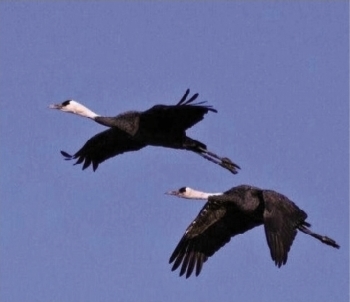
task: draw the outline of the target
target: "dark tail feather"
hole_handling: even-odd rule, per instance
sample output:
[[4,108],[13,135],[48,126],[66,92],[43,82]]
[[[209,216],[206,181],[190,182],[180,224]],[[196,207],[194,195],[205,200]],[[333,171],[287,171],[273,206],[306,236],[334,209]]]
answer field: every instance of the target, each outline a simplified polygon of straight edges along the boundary
[[185,148],[194,152],[198,154],[204,158],[214,163],[219,165],[224,168],[230,171],[231,173],[236,174],[238,173],[239,166],[226,157],[220,157],[212,152],[207,150],[206,145],[198,141],[188,138],[187,139],[185,143]]
[[334,240],[326,236],[324,236],[317,234],[313,232],[305,226],[303,225],[299,226],[298,229],[304,233],[309,235],[317,239],[323,243],[331,246],[335,248],[339,249],[340,247]]

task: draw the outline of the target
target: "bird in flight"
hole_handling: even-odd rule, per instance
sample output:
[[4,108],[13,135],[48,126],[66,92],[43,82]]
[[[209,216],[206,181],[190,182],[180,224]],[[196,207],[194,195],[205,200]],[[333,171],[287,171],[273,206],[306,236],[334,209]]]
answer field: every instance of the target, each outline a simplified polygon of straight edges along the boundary
[[188,187],[183,187],[178,190],[166,192],[166,194],[189,199],[208,200],[195,219],[188,227],[169,259],[169,263],[173,263],[173,272],[181,265],[180,276],[186,274],[187,279],[195,271],[196,277],[200,274],[204,262],[228,242],[230,238],[243,233],[257,226],[264,225],[266,238],[272,259],[277,267],[286,264],[289,250],[298,231],[305,233],[334,248],[341,248],[332,238],[314,233],[309,229],[310,225],[306,220],[307,214],[285,196],[275,191],[262,189],[247,185],[240,185],[222,193],[208,193],[195,190]]
[[91,119],[100,124],[110,128],[99,133],[91,138],[84,144],[82,148],[72,155],[64,151],[60,151],[66,160],[76,159],[75,164],[83,164],[82,168],[83,170],[92,165],[94,171],[98,168],[99,164],[108,159],[126,152],[135,151],[139,150],[149,145],[191,151],[214,163],[219,165],[234,174],[238,172],[239,166],[226,157],[220,157],[214,153],[208,150],[205,144],[186,135],[186,130],[190,128],[202,120],[208,112],[217,112],[217,110],[208,105],[203,102],[194,102],[198,96],[198,92],[188,99],[187,98],[191,90],[187,89],[180,101],[175,105],[156,105],[145,111],[129,111],[118,115],[114,117],[101,116],[79,103],[73,100],[67,100],[60,104],[54,104],[49,106],[49,108],[75,114]]

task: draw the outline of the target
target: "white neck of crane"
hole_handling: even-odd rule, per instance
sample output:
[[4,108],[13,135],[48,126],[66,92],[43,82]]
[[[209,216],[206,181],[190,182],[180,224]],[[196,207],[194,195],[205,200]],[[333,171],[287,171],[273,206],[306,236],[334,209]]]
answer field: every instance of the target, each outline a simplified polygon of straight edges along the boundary
[[75,101],[71,101],[71,103],[65,108],[66,110],[61,109],[64,111],[82,116],[87,118],[94,119],[99,116],[99,115],[94,112],[85,106]]
[[211,196],[216,196],[224,194],[222,192],[214,193],[209,193],[196,190],[195,190],[191,188],[187,188],[186,192],[181,195],[178,196],[180,197],[189,199],[206,200]]

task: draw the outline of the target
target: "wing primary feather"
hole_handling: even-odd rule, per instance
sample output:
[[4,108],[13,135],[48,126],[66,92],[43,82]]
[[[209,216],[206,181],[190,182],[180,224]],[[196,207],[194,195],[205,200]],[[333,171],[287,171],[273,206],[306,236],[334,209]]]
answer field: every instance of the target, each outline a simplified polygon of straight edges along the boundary
[[278,259],[279,263],[279,268],[283,263],[284,258],[283,253],[283,249],[281,240],[279,240],[278,236],[275,236],[275,238],[277,250]]
[[186,99],[190,91],[188,88],[185,93],[181,99],[178,103],[177,105],[181,105]]
[[59,152],[64,156],[66,160],[69,160],[73,158],[73,156],[66,152],[62,150]]
[[173,271],[177,269],[180,265],[182,261],[184,254],[180,255],[179,255],[178,259],[177,257],[173,265],[171,270]]
[[189,104],[195,100],[196,100],[199,95],[198,93],[195,93],[191,98],[184,103],[184,105],[188,105]]
[[186,278],[190,277],[194,269],[196,262],[196,257],[195,253],[197,253],[193,250],[192,249],[189,253],[189,260],[187,268]]
[[181,251],[185,245],[184,240],[184,239],[183,237],[175,249],[171,256],[169,260],[169,263],[171,263],[179,256]]
[[[184,258],[180,272],[180,276],[182,276],[186,271],[188,267],[189,259],[190,261],[191,250],[189,247],[186,252],[185,258]],[[188,278],[187,276],[186,274],[186,278]]]
[[85,170],[91,163],[91,159],[90,158],[86,158],[84,163],[83,166],[82,170]]
[[206,101],[199,101],[201,102],[197,102],[196,105],[201,105],[207,103]]
[[175,261],[172,268],[172,271],[176,270],[180,265],[181,264],[183,259],[185,255],[185,252],[181,251],[181,253],[176,254],[175,258],[174,259]]
[[84,160],[84,158],[83,157],[79,157],[75,164],[73,165],[81,164]]
[[203,253],[199,253],[197,256],[196,265],[196,273],[195,273],[197,277],[199,275],[202,269],[205,257]]
[[[208,102],[205,101],[201,101],[195,104],[190,104],[198,98],[199,94],[197,93],[194,94],[190,99],[186,100],[187,97],[190,91],[191,90],[187,89],[184,95],[181,99],[177,104],[179,106],[194,105],[192,106],[202,105]],[[211,105],[205,105],[205,108],[210,111],[217,113],[217,110],[212,107]]]

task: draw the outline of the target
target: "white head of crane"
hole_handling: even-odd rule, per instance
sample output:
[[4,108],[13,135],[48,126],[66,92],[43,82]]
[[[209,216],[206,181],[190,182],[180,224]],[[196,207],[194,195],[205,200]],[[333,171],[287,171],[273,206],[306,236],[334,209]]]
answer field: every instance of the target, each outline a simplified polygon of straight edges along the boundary
[[94,112],[88,108],[74,100],[67,100],[60,104],[53,104],[49,106],[49,108],[54,109],[56,109],[65,112],[71,113],[85,117],[92,119],[94,119],[99,116],[99,115]]
[[209,196],[216,196],[224,194],[222,192],[216,193],[209,193],[196,190],[189,187],[183,187],[179,189],[174,191],[169,191],[164,194],[176,196],[181,198],[190,199],[203,200],[207,200]]

